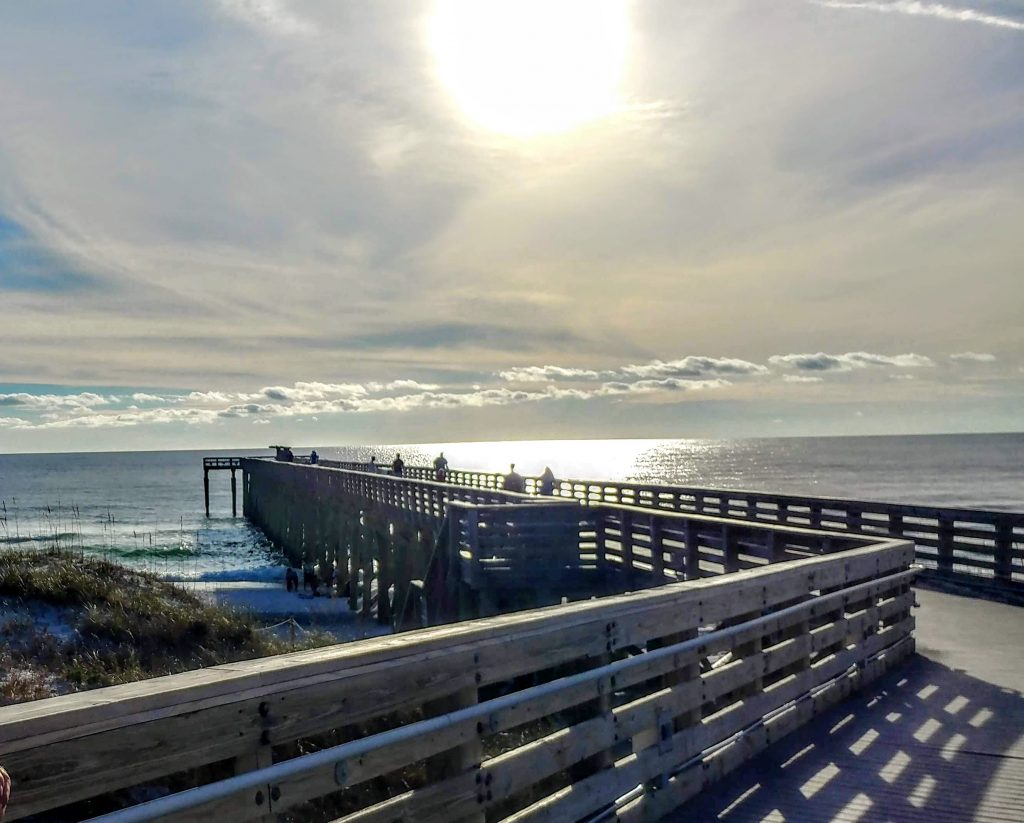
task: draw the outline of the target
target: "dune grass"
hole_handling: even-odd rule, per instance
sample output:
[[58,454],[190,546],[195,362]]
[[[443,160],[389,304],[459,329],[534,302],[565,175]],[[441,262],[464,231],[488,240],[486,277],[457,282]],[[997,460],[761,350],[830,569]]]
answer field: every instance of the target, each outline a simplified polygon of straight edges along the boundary
[[[327,635],[308,635],[298,647],[262,631],[259,622],[250,615],[204,603],[200,598],[149,573],[65,551],[1,552],[0,562],[0,612],[13,615],[0,622],[0,670],[7,669],[7,676],[0,679],[0,704],[82,689],[109,685],[335,642]],[[48,608],[47,620],[60,622],[62,631],[32,616]]]

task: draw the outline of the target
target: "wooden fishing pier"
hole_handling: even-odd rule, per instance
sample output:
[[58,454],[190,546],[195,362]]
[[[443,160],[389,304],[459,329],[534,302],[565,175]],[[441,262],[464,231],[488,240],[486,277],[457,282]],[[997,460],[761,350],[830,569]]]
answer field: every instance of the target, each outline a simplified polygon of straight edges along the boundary
[[[1017,596],[1024,584],[1024,515],[585,480],[564,480],[546,497],[530,477],[524,494],[503,491],[499,474],[452,471],[439,483],[427,467],[407,467],[400,478],[363,464],[233,458],[239,463],[204,467],[241,473],[243,511],[294,562],[337,568],[337,585],[353,609],[398,629],[394,635],[0,708],[0,759],[16,780],[10,821],[30,816],[87,800],[90,819],[111,823],[150,820],[398,821],[657,821],[764,750],[767,757],[799,726],[815,731],[832,707],[857,692],[909,682],[887,673],[915,654],[914,580],[919,573]],[[1011,764],[983,779],[1001,801],[968,808],[980,821],[1019,820],[1020,796],[1013,788],[1024,732],[1020,698],[1004,690],[1002,702],[986,692],[986,721],[1006,730],[986,737],[987,752]],[[940,786],[917,796],[909,786],[905,794],[936,821],[950,801]],[[826,804],[801,819],[858,819]],[[969,723],[956,726],[964,740],[978,739]],[[163,785],[162,796],[131,787]],[[955,619],[956,608],[943,606],[942,620]]]

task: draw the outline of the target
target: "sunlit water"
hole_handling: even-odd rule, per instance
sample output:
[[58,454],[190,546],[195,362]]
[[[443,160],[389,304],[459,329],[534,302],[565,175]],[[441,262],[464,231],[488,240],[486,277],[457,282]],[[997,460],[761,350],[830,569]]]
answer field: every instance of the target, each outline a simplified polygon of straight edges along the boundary
[[[349,448],[317,447],[322,457],[365,460],[374,453],[380,463],[389,463],[397,450],[409,464],[427,464],[442,449],[453,467],[504,472],[512,461],[521,473],[535,476],[549,464],[558,477],[646,481],[718,488],[744,489],[1001,510],[1024,510],[1024,434],[902,437],[809,438],[721,441],[699,440],[617,440],[454,443]],[[202,458],[214,452],[137,452],[129,453],[0,456],[0,547],[44,547],[54,543],[152,570],[175,579],[279,579],[281,557],[257,530],[230,515],[229,473],[211,473],[211,519],[203,511]],[[270,454],[261,449],[248,454]]]

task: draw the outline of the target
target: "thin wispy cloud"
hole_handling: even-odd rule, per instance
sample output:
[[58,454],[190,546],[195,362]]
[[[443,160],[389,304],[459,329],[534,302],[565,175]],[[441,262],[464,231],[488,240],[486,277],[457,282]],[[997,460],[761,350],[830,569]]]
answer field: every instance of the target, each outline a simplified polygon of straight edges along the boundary
[[886,2],[875,0],[816,0],[818,5],[839,9],[864,10],[889,14],[931,17],[954,22],[974,23],[1001,28],[1024,31],[1024,20],[1000,14],[989,13],[974,8],[936,3],[922,2],[918,0],[893,0]]
[[310,21],[299,16],[291,7],[289,0],[217,0],[224,12],[244,22],[261,28],[273,34],[296,35],[312,35],[315,31],[315,27]]
[[893,355],[878,354],[860,351],[834,355],[825,353],[774,355],[769,358],[769,362],[774,366],[814,372],[844,371],[874,367],[921,368],[934,367],[934,361],[926,356],[912,353]]
[[90,392],[64,395],[52,394],[34,394],[26,392],[0,394],[0,407],[21,407],[51,411],[59,409],[83,409],[106,405],[119,400],[116,396],[106,397]]
[[555,380],[594,380],[600,378],[600,372],[593,370],[548,365],[544,366],[529,366],[503,370],[498,374],[502,379],[511,382],[545,382]]
[[949,355],[951,360],[955,361],[971,363],[992,363],[997,360],[996,355],[989,353],[963,352]]

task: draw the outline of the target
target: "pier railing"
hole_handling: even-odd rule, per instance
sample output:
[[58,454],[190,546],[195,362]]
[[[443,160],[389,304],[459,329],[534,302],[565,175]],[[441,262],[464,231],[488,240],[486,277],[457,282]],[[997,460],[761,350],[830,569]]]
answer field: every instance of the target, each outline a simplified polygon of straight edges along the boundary
[[[553,495],[576,499],[588,505],[614,504],[646,509],[692,513],[725,518],[803,526],[812,529],[907,538],[915,543],[917,562],[935,576],[972,581],[986,581],[997,585],[1024,586],[1024,513],[871,501],[639,483],[570,479],[556,482]],[[501,489],[504,477],[497,473],[449,469],[445,482],[485,489]],[[432,480],[435,471],[425,466],[405,466],[404,477]],[[527,494],[539,494],[540,477],[525,477]],[[367,464],[347,463],[344,467],[359,467]]]
[[[276,481],[279,486],[283,483],[290,487],[284,491],[301,496],[297,502],[314,502],[320,498],[346,495],[386,509],[398,517],[409,521],[438,523],[443,519],[448,501],[456,501],[483,505],[510,504],[536,505],[543,502],[535,496],[484,487],[432,481],[408,482],[409,478],[395,477],[387,473],[368,471],[366,464],[360,464],[360,469],[348,469],[325,460],[313,468],[307,464],[278,462],[272,459],[249,458],[242,461],[243,467],[249,475]],[[291,473],[282,476],[282,471]]]
[[[351,607],[400,629],[507,611],[711,576],[861,545],[856,539],[827,531],[612,504],[585,506],[573,498],[546,497],[376,473],[246,458],[246,512],[288,555],[294,565],[313,560],[337,571],[339,590],[347,592]],[[403,528],[418,530],[415,535],[402,535]]]
[[[721,537],[739,558],[784,551],[810,556],[627,594],[510,614],[0,708],[0,758],[16,782],[10,820],[95,797],[87,812],[108,823],[149,820],[230,821],[266,819],[285,811],[302,820],[377,821],[577,821],[614,809],[620,821],[651,821],[912,652],[912,546],[906,541],[851,537],[829,547],[797,529],[749,524]],[[169,789],[174,793],[119,812],[116,806]]]
[[999,584],[1024,585],[1024,513],[1002,512],[833,498],[816,498],[793,495],[580,480],[561,481],[555,494],[576,499],[591,505],[614,503],[642,508],[696,513],[719,517],[804,526],[810,529],[905,538],[914,542],[917,563],[943,577],[983,578]]

